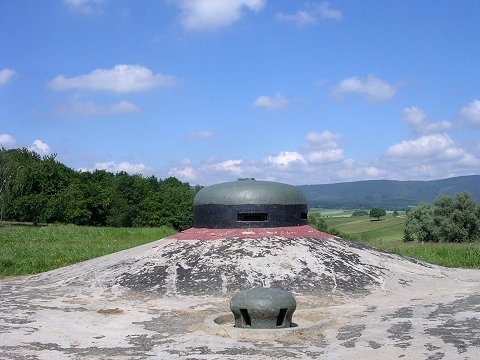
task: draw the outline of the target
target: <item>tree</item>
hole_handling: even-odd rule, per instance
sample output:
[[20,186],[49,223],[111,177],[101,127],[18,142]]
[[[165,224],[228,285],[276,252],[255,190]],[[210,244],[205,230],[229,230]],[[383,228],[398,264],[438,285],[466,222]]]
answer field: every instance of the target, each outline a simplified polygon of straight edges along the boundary
[[369,217],[373,218],[377,218],[377,221],[381,220],[380,219],[380,217],[386,216],[386,211],[383,209],[377,208],[373,208],[375,209],[370,210]]
[[109,226],[154,226],[167,225],[181,231],[193,225],[193,201],[195,194],[201,187],[192,188],[188,183],[184,183],[173,177],[161,181],[153,176],[146,178],[141,175],[131,175],[125,172],[114,174],[101,170],[91,172],[75,171],[57,161],[55,155],[42,156],[28,149],[5,149],[0,147],[0,220],[17,221],[70,223],[81,225]]
[[414,239],[423,242],[471,242],[480,240],[480,206],[470,194],[466,193],[460,193],[452,197],[441,195],[433,204],[425,203],[420,205],[413,210],[407,213],[407,217],[404,238],[405,242]]

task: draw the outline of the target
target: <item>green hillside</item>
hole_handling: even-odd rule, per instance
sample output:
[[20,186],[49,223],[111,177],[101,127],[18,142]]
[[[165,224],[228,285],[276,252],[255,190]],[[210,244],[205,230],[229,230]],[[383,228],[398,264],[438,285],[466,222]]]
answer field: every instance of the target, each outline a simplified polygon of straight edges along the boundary
[[470,175],[439,180],[429,181],[410,181],[376,180],[317,185],[302,185],[300,188],[306,196],[310,207],[335,208],[353,209],[358,208],[370,209],[376,207],[388,209],[405,209],[423,202],[432,202],[440,195],[444,194],[450,196],[460,192],[469,192],[478,200],[480,200],[480,175]]

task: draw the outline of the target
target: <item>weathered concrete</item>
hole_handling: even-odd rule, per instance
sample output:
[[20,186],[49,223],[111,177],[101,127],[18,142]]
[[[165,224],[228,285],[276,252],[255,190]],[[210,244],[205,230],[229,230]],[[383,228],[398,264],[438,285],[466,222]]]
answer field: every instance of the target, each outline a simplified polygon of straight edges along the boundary
[[[480,271],[442,268],[388,254],[324,234],[305,226],[293,231],[289,229],[221,230],[195,229],[143,246],[35,276],[0,281],[0,359],[178,359],[222,359],[319,358],[344,359],[359,358],[382,359],[404,358],[425,359],[480,359]],[[233,316],[228,317],[229,301],[234,292],[257,286],[281,287],[295,294],[298,306],[292,321],[298,324],[296,328],[255,332],[233,328]]]

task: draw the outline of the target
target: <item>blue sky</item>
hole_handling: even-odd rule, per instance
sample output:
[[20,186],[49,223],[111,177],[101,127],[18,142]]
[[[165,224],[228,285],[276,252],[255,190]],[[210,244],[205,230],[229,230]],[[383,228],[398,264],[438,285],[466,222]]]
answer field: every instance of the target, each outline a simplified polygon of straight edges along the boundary
[[56,153],[58,160],[77,170],[105,169],[161,177],[175,176],[192,184],[206,185],[245,177],[299,184],[326,183],[372,179],[425,180],[480,173],[480,2],[475,0],[334,1],[268,0],[0,0],[0,144],[6,148],[27,147],[43,155]]

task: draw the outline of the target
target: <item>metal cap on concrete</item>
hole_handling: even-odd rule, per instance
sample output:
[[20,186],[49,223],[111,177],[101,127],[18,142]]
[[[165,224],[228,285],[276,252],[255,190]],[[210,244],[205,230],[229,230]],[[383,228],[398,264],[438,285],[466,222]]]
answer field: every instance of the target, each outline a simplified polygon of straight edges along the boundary
[[292,293],[278,288],[253,288],[236,293],[232,298],[230,303],[230,307],[235,319],[235,327],[243,328],[262,329],[287,328],[292,326],[292,316],[296,308],[296,300]]
[[295,186],[276,182],[262,181],[251,179],[239,179],[238,181],[222,183],[206,187],[199,191],[194,200],[194,228],[252,228],[298,226],[307,225],[307,201],[305,195]]

